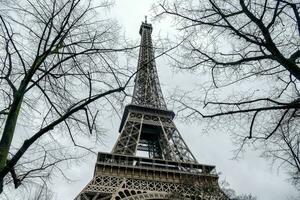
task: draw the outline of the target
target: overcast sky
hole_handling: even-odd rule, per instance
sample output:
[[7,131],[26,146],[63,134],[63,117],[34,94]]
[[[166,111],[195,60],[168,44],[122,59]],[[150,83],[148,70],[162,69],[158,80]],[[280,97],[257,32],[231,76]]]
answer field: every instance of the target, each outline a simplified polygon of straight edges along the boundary
[[[199,163],[216,165],[217,172],[221,172],[220,180],[226,180],[237,193],[250,193],[258,197],[259,200],[278,200],[289,199],[297,194],[295,189],[288,183],[287,178],[284,173],[271,168],[269,163],[259,156],[259,152],[249,152],[244,154],[242,159],[238,160],[232,160],[234,147],[229,137],[218,130],[208,134],[203,131],[205,127],[201,126],[201,122],[193,124],[186,124],[175,119],[175,122],[181,134],[196,157]],[[124,34],[133,40],[138,40],[140,36],[138,33],[140,25],[143,20],[145,15],[150,15],[150,9],[153,1],[147,0],[116,0],[116,4],[112,9],[110,14],[116,18],[121,26]],[[78,166],[73,166],[65,172],[74,180],[69,183],[59,178],[53,180],[54,186],[53,190],[57,193],[57,199],[73,199],[85,186],[92,178],[96,159],[96,158],[92,156]],[[177,74],[173,72],[171,67],[162,59],[158,59],[157,62],[158,73],[165,98],[177,87],[184,89],[193,84],[188,74]],[[110,130],[104,140],[104,145],[98,148],[99,151],[110,151],[118,135],[118,128],[120,121],[118,117],[112,117],[108,122],[103,125],[106,129]],[[167,21],[154,22],[148,16],[148,21],[152,22],[154,28],[153,33],[153,39],[157,38],[158,34],[163,35],[168,33],[171,29]]]

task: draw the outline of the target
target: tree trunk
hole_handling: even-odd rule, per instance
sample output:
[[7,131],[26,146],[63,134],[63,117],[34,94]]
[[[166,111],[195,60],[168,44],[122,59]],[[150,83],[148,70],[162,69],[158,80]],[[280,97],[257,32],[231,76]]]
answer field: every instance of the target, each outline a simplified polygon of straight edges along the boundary
[[[6,165],[7,160],[9,151],[14,134],[15,129],[21,106],[24,94],[22,87],[21,87],[19,91],[17,91],[14,97],[14,100],[9,111],[5,124],[2,136],[0,142],[0,171],[2,171]],[[0,177],[0,193],[2,193],[3,187],[3,178],[5,177]]]

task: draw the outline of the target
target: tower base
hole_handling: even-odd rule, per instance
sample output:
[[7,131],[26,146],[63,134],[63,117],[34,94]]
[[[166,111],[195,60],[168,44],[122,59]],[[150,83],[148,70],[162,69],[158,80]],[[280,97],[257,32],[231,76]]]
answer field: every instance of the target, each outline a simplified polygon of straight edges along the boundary
[[150,199],[154,200],[159,199],[179,199],[194,200],[198,199],[205,200],[229,200],[221,190],[218,185],[218,177],[214,170],[214,166],[191,163],[184,163],[172,161],[114,154],[103,153],[99,153],[95,169],[94,177],[75,199],[76,200],[139,200]]

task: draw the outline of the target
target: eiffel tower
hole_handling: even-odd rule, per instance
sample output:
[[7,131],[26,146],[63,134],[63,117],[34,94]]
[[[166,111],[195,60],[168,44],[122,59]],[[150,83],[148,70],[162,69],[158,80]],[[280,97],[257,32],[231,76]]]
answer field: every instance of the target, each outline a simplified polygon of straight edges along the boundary
[[[173,111],[168,110],[162,94],[157,73],[151,36],[152,30],[152,25],[145,20],[142,24],[139,31],[141,38],[138,63],[132,100],[131,104],[127,105],[123,114],[119,130],[120,134],[116,143],[111,153],[107,153],[99,152],[94,172],[94,177],[74,200],[135,200],[180,199],[223,200],[228,199],[220,189],[218,183],[218,176],[215,170],[215,166],[199,164],[179,133],[173,121],[175,115]],[[137,156],[137,152],[142,152],[145,157]]]

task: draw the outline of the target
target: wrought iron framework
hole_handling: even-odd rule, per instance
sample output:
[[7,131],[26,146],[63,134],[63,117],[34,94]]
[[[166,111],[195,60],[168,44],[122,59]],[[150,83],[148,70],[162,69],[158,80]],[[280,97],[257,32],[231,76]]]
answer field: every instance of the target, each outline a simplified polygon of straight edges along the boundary
[[141,41],[140,46],[139,57],[138,62],[137,73],[135,81],[134,91],[133,93],[132,104],[141,105],[148,107],[163,109],[167,109],[167,107],[163,97],[159,82],[155,61],[154,53],[151,36],[152,30],[152,25],[147,23],[148,22],[143,22],[140,28]]
[[[151,38],[152,26],[145,21],[142,24],[140,29],[141,41],[138,64],[132,103],[126,106],[119,130],[120,134],[118,139],[111,153],[99,153],[98,156],[93,179],[81,192],[76,198],[76,200],[103,200],[108,199],[113,200],[172,199],[189,199],[222,200],[228,199],[220,189],[218,185],[218,177],[213,166],[199,164],[182,138],[173,121],[174,115],[173,111],[168,110],[162,94],[158,78],[155,62],[154,52]],[[137,156],[137,152],[146,152],[147,157],[141,157]]]

